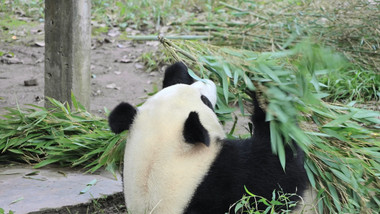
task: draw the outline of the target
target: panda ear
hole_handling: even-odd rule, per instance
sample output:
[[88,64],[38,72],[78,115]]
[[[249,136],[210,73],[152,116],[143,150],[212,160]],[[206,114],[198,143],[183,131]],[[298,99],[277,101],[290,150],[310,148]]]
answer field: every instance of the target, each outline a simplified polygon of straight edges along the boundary
[[112,132],[118,134],[124,131],[125,130],[129,130],[130,126],[133,122],[135,116],[137,112],[135,108],[131,105],[127,103],[122,102],[111,112],[108,119],[110,128],[111,128]]
[[169,86],[182,83],[183,84],[187,84],[189,85],[193,83],[195,81],[194,80],[188,73],[188,69],[184,63],[180,62],[176,62],[176,63],[168,67],[165,72],[163,83],[163,88],[165,88]]
[[185,123],[183,133],[185,140],[186,143],[194,144],[198,143],[202,143],[209,147],[210,143],[210,138],[208,132],[203,126],[200,121],[199,116],[197,112],[190,112],[190,113]]

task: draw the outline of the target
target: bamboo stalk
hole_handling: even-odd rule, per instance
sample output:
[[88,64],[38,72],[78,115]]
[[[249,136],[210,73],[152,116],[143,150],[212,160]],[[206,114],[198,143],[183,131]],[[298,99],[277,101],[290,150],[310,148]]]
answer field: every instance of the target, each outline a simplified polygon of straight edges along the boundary
[[268,18],[261,16],[250,11],[247,11],[236,7],[231,5],[224,2],[218,2],[222,5],[226,6],[227,8],[241,12],[246,12],[252,15],[253,16],[258,17],[256,18],[262,19],[267,21],[268,19]]
[[[169,35],[164,37],[168,38],[166,39],[177,40],[202,40],[209,39],[209,36],[203,35],[183,35],[173,36]],[[136,36],[128,36],[127,38],[132,40],[141,41],[147,41],[152,40],[156,41],[159,40],[158,37],[158,35],[138,35]]]

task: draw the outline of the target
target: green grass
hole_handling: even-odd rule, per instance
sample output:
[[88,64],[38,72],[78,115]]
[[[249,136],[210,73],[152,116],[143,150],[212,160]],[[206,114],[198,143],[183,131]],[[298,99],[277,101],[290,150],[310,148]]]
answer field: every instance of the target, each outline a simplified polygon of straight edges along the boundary
[[164,66],[165,65],[170,63],[171,59],[166,53],[160,50],[156,51],[153,51],[144,53],[139,57],[139,61],[143,62],[146,68],[145,72],[157,71],[161,70]]
[[16,19],[14,15],[0,14],[0,38],[2,37],[6,39],[11,39],[11,36],[15,34],[16,31],[21,31],[22,29],[26,35],[30,33],[29,32],[24,30],[25,29],[24,26],[33,27],[37,25],[34,23],[29,23],[23,20],[20,20]]
[[348,60],[341,53],[334,51],[330,48],[326,48],[316,44],[311,45],[299,45],[299,52],[304,53],[302,57],[292,61],[291,63],[309,71],[318,82],[318,84],[313,84],[316,91],[326,92],[324,100],[334,102],[338,101],[347,103],[354,100],[359,102],[363,102],[371,100],[378,101],[380,100],[380,76],[374,71],[365,69],[361,67],[348,62]]
[[2,19],[0,21],[0,27],[2,27],[4,29],[13,29],[17,28],[21,26],[27,25],[27,22],[25,21],[15,19],[11,17],[2,17]]
[[14,213],[11,209],[10,211],[6,213],[6,211],[2,208],[0,208],[0,214],[14,214]]
[[0,12],[10,13],[19,15],[34,18],[32,19],[38,20],[44,17],[44,0],[11,0],[13,1],[0,0]]
[[[229,213],[246,213],[250,214],[271,213],[279,213],[283,214],[287,213],[291,213],[291,209],[295,208],[298,203],[291,200],[291,198],[300,197],[295,194],[288,193],[284,193],[281,191],[276,191],[274,190],[272,194],[272,198],[268,200],[268,199],[256,195],[252,193],[245,187],[246,194],[238,201],[232,205],[229,210]],[[265,210],[261,210],[257,207],[260,205],[265,205],[263,206],[267,208]]]
[[109,27],[105,26],[104,27],[102,26],[98,27],[92,27],[92,36],[97,36],[107,33],[109,31]]

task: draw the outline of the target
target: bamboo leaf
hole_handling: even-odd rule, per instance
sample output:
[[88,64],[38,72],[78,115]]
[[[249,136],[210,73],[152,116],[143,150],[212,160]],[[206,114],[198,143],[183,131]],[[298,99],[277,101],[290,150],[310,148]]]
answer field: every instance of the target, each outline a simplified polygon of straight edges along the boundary
[[328,188],[333,199],[334,204],[336,208],[340,213],[341,211],[341,206],[339,201],[339,197],[335,187],[334,188],[331,184],[327,183],[328,187]]
[[350,180],[351,175],[350,177],[345,177],[347,176],[343,173],[333,168],[329,169],[333,172],[333,174],[343,181],[347,183],[351,183],[351,178]]
[[48,160],[43,160],[43,161],[35,165],[34,168],[40,168],[47,165],[58,162],[61,160],[59,159],[46,159]]
[[357,112],[355,111],[353,112],[352,112],[348,114],[339,116],[338,118],[324,125],[323,127],[334,127],[340,125],[345,122],[352,118]]
[[316,183],[313,173],[310,169],[308,165],[308,164],[305,163],[304,167],[306,171],[309,181],[313,188],[316,188]]

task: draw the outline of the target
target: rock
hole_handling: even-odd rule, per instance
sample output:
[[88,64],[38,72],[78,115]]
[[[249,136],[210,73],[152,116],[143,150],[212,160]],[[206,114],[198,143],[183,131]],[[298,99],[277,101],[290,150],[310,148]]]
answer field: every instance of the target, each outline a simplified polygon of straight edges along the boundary
[[115,89],[116,88],[116,84],[115,83],[111,83],[111,84],[106,85],[106,88],[111,89]]
[[37,79],[31,79],[29,80],[25,80],[24,82],[24,86],[37,86],[38,84]]
[[0,63],[1,62],[5,64],[23,64],[23,61],[15,57],[1,57],[0,59]]

